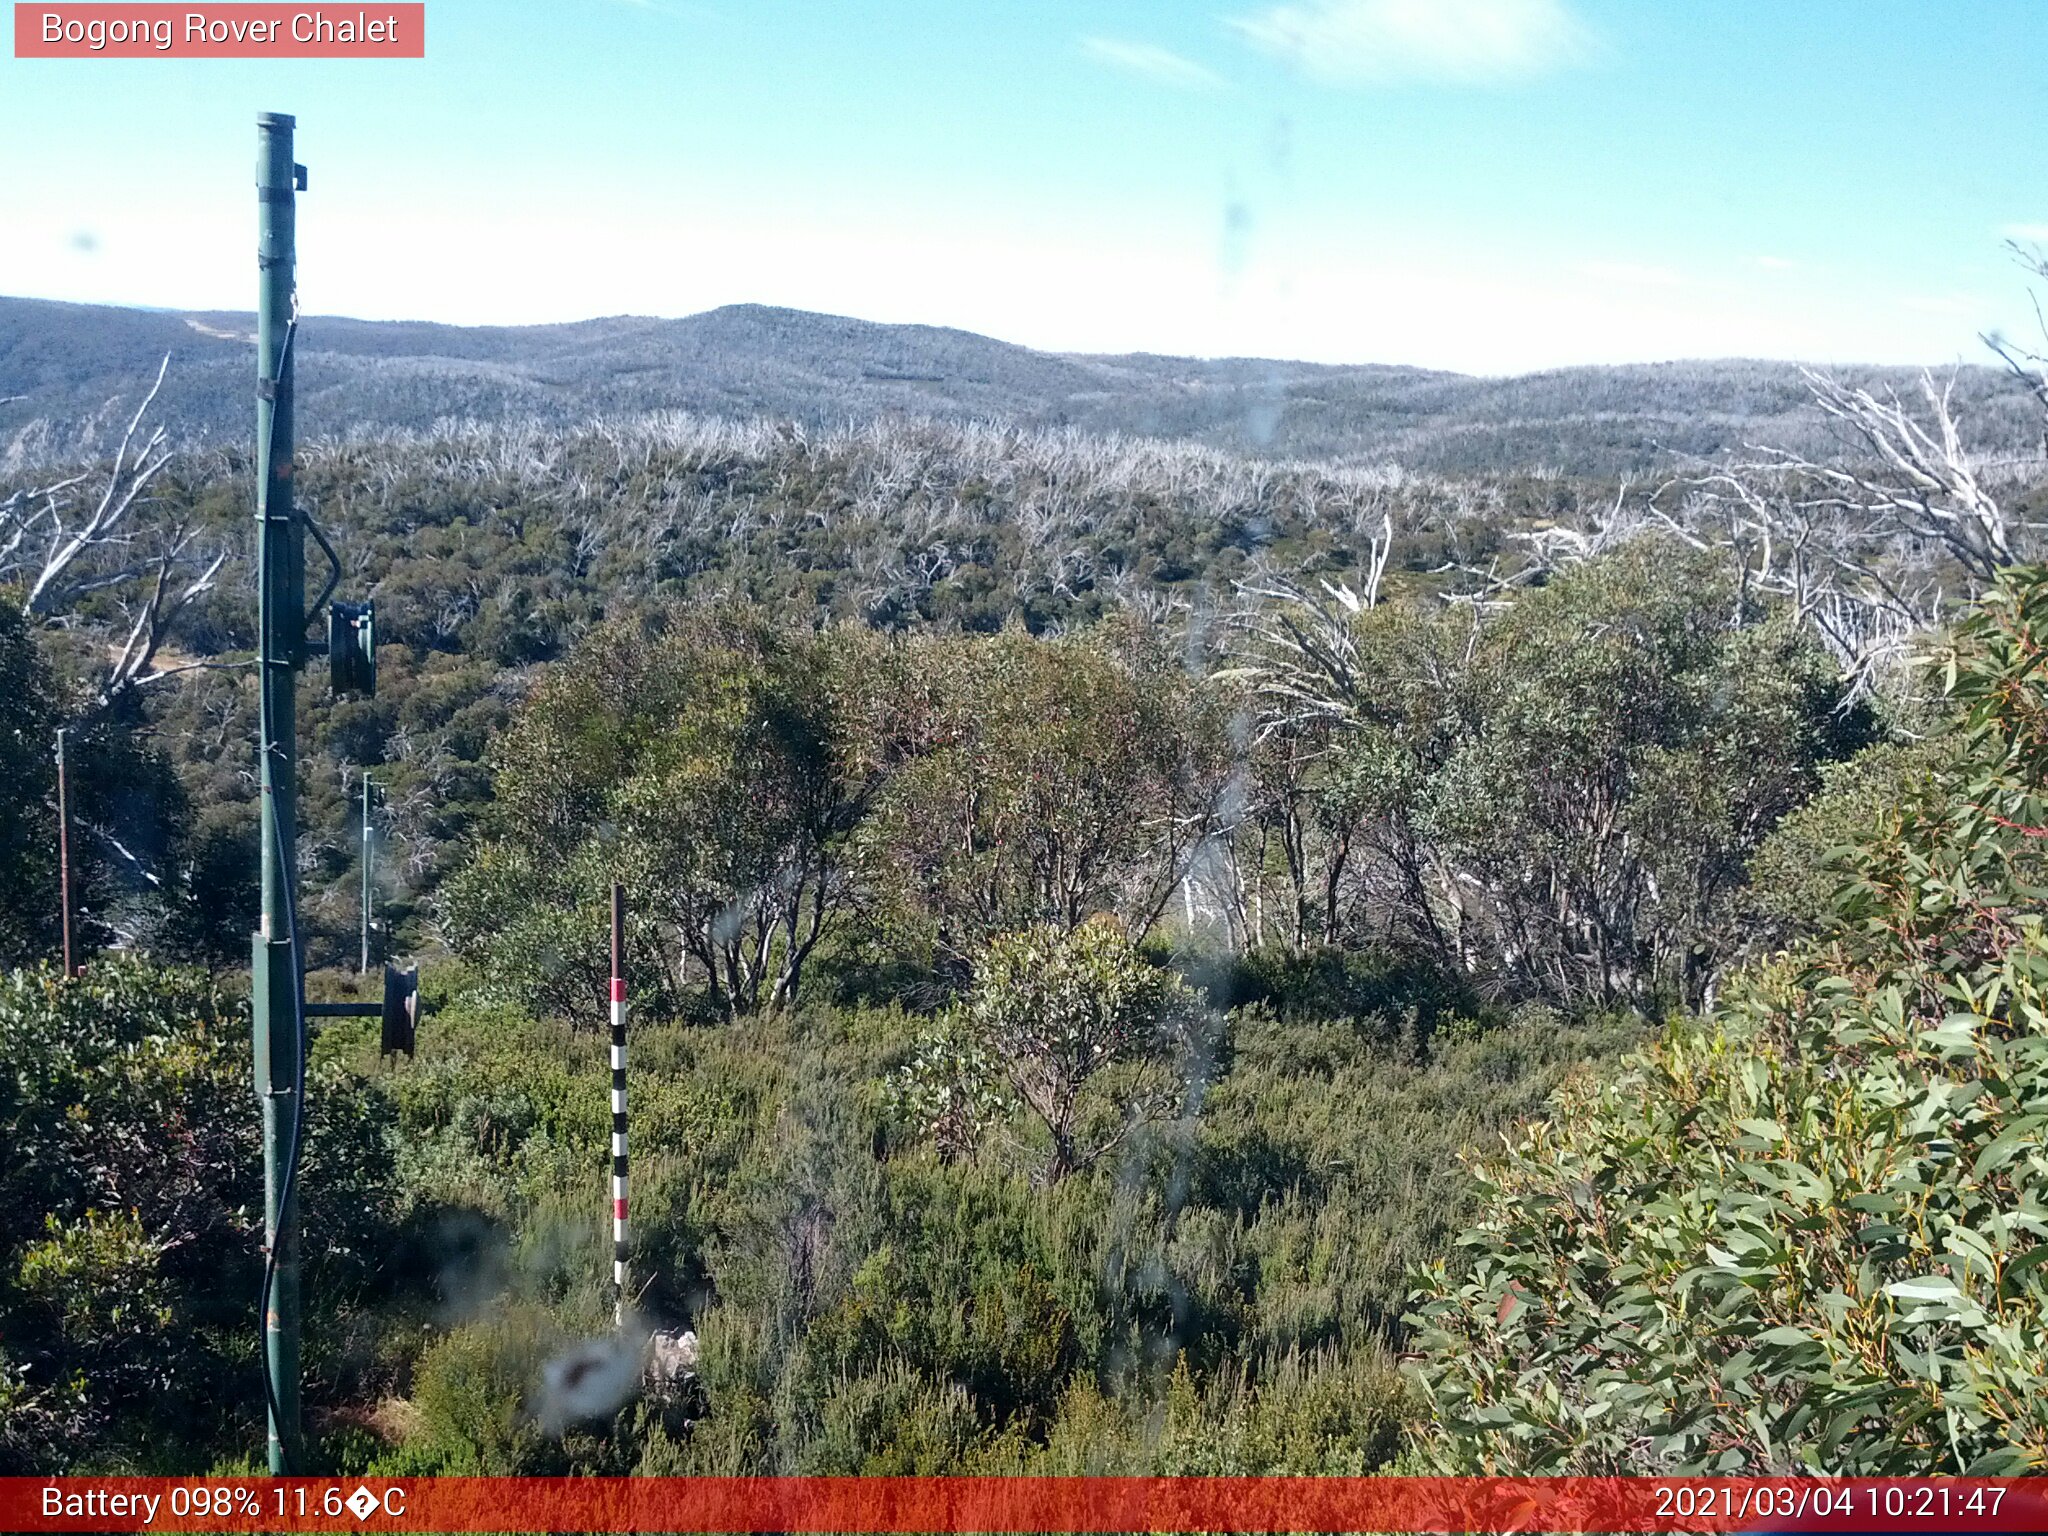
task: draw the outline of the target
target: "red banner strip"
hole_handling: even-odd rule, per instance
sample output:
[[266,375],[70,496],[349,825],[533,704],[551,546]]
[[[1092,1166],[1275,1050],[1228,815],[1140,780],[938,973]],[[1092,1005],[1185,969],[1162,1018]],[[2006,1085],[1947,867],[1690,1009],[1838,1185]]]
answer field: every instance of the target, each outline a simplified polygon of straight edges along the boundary
[[15,1531],[803,1532],[1548,1532],[2033,1532],[2048,1530],[2048,1479],[1617,1478],[1499,1479],[1397,1478],[876,1478],[432,1479],[0,1478],[0,1529]]
[[364,5],[210,4],[14,4],[14,49],[16,58],[423,58],[425,49],[425,4],[372,2]]

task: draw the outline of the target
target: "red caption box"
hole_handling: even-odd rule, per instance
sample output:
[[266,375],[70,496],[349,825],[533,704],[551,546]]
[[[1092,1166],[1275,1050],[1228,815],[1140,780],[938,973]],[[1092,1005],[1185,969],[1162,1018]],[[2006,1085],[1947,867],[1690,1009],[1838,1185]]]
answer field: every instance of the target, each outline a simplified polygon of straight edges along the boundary
[[294,5],[258,3],[195,5],[149,4],[14,4],[16,58],[424,58],[425,4],[413,3],[355,5]]
[[386,1478],[196,1479],[0,1477],[0,1529],[23,1532],[411,1532],[830,1533],[901,1536],[923,1533],[1322,1533],[1375,1532],[1664,1533],[2016,1533],[2048,1530],[2048,1480],[2032,1478],[1655,1478],[1023,1477],[396,1479]]

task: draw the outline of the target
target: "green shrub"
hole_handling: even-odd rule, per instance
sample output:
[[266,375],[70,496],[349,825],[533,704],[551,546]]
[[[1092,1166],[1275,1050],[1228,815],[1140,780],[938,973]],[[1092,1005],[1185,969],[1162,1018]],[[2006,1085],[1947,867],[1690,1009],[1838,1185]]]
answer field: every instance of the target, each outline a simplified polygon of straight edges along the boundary
[[1217,988],[1231,1006],[1266,1005],[1285,1020],[1349,1020],[1370,1029],[1382,1043],[1400,1043],[1419,1051],[1439,1020],[1452,1015],[1477,1013],[1480,1004],[1467,986],[1420,957],[1381,950],[1350,951],[1327,946],[1301,951],[1273,948],[1252,951],[1233,966]]
[[1840,887],[1856,846],[1882,831],[1887,818],[1902,804],[1929,793],[1939,775],[1957,770],[1962,745],[1954,734],[1938,729],[1916,741],[1882,743],[1822,770],[1822,791],[1779,823],[1751,859],[1749,888],[1743,914],[1751,951],[1763,951],[1817,936],[1831,924]]
[[931,1381],[900,1361],[888,1361],[871,1371],[839,1379],[824,1394],[817,1408],[818,1430],[792,1471],[804,1475],[927,1476],[954,1472],[971,1463],[986,1434],[970,1392],[958,1384]]
[[[252,1088],[248,1015],[201,973],[106,954],[72,980],[46,969],[0,975],[0,1146],[0,1310],[18,1391],[94,1431],[56,1444],[60,1466],[85,1453],[111,1465],[173,1465],[196,1447],[259,1434],[253,1379],[262,1202],[259,1107]],[[301,1203],[311,1405],[344,1386],[348,1365],[330,1346],[349,1332],[337,1324],[380,1284],[391,1201],[387,1109],[356,1075],[324,1062],[311,1075]]]
[[0,1476],[47,1475],[48,1469],[73,1464],[83,1442],[95,1426],[84,1374],[75,1370],[68,1378],[40,1385],[30,1381],[27,1370],[0,1350]]
[[52,752],[53,731],[63,721],[59,691],[22,610],[18,588],[0,585],[0,780],[8,789],[0,798],[0,966],[20,964],[50,951],[57,937],[52,909],[56,870],[56,824]]
[[1755,975],[1708,1021],[1680,1025],[1611,1085],[1578,1087],[1483,1174],[1484,1217],[1465,1239],[1462,1272],[1432,1268],[1417,1295],[1428,1456],[1445,1469],[1502,1471],[1805,1470],[1847,1474],[2017,1473],[2048,1467],[2048,1147],[2048,941],[2039,907],[2048,877],[2048,690],[2037,665],[2048,643],[2048,571],[2016,571],[1958,631],[1944,659],[1958,754],[1861,836],[1826,941]]
[[64,1224],[54,1215],[45,1216],[47,1237],[22,1249],[11,1283],[23,1313],[41,1315],[65,1352],[103,1394],[133,1394],[167,1389],[174,1299],[161,1271],[163,1244],[146,1234],[135,1211],[104,1213],[88,1208],[80,1220]]
[[420,1417],[420,1429],[408,1448],[421,1465],[417,1475],[499,1476],[532,1475],[551,1470],[546,1441],[527,1406],[528,1395],[539,1382],[544,1361],[565,1341],[562,1332],[543,1314],[529,1307],[507,1307],[491,1319],[456,1327],[430,1345],[415,1366],[411,1400]]
[[[1067,929],[1051,924],[996,939],[978,961],[972,988],[963,1002],[928,1035],[901,1079],[904,1106],[950,1149],[972,1144],[982,1123],[1011,1102],[1031,1112],[1051,1145],[1042,1166],[1048,1184],[1089,1167],[1140,1125],[1174,1110],[1185,1092],[1186,1060],[1202,1031],[1202,1011],[1193,993],[1173,975],[1147,963],[1117,922],[1104,917]],[[1105,1098],[1114,1098],[1114,1113],[1100,1113]]]

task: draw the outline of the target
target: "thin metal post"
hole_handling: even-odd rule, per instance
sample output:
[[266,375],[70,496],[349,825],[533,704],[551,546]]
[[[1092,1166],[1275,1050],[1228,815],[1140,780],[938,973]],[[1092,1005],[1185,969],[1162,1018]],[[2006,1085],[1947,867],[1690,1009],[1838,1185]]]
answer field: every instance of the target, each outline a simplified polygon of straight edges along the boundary
[[60,727],[55,734],[55,750],[60,866],[60,892],[63,970],[67,978],[76,974],[73,961],[71,887],[68,853],[68,810],[65,741],[66,729]]
[[361,817],[361,931],[359,965],[359,974],[368,974],[371,964],[372,890],[372,861],[373,855],[371,809],[372,779],[366,770],[363,775]]
[[611,976],[610,980],[613,1234],[614,1248],[615,1324],[623,1328],[627,1285],[628,1229],[628,1172],[626,1063],[626,1006],[624,914],[624,886],[616,883],[611,887]]
[[261,918],[252,953],[252,1006],[257,1087],[263,1110],[266,1256],[272,1269],[263,1321],[269,1468],[276,1476],[299,1464],[299,1238],[293,1150],[297,1142],[303,1081],[299,1013],[302,960],[295,931],[295,676],[304,652],[304,532],[293,502],[293,335],[296,327],[295,198],[301,175],[293,156],[294,118],[266,112],[258,116],[259,303],[257,321],[256,498],[259,641],[261,833]]

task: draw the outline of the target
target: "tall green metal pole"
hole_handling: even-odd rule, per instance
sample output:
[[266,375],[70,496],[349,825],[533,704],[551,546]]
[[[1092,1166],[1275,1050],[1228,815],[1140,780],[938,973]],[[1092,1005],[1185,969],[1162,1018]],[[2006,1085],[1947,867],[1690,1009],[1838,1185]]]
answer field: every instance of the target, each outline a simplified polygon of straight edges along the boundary
[[263,1320],[267,1381],[268,1460],[274,1476],[299,1465],[299,1284],[298,1201],[286,1182],[301,1111],[300,956],[294,949],[295,813],[295,680],[305,645],[303,526],[293,507],[293,370],[291,341],[295,324],[295,195],[302,175],[293,160],[293,117],[267,113],[258,115],[259,264],[257,430],[257,557],[259,597],[260,775],[262,797],[261,924],[252,949],[252,1006],[257,1089],[262,1101],[266,1202],[266,1256],[274,1269]]

